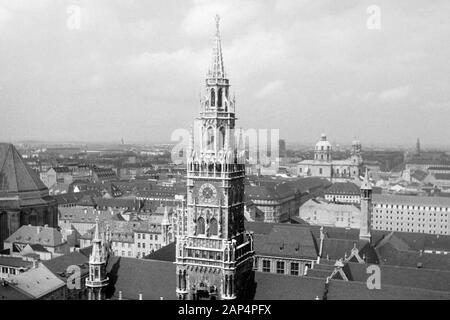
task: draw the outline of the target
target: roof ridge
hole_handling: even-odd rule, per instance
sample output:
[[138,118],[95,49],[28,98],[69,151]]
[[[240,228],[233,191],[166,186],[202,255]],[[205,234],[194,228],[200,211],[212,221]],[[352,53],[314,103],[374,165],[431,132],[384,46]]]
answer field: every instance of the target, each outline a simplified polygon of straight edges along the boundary
[[12,162],[13,170],[15,178],[15,182],[17,191],[19,191],[19,185],[18,181],[17,172],[16,163],[14,157],[14,152],[12,150],[13,148],[11,144],[10,147],[8,151],[11,150],[12,154]]

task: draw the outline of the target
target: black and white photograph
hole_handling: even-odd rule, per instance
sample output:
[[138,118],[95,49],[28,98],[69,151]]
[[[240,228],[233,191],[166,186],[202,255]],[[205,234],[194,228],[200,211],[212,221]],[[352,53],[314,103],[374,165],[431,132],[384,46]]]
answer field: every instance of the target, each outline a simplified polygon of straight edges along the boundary
[[110,300],[115,306],[126,300],[167,310],[183,319],[203,319],[275,316],[283,308],[276,303],[291,301],[284,309],[294,313],[304,301],[333,300],[450,300],[450,0],[0,0],[0,310],[5,302],[45,300]]

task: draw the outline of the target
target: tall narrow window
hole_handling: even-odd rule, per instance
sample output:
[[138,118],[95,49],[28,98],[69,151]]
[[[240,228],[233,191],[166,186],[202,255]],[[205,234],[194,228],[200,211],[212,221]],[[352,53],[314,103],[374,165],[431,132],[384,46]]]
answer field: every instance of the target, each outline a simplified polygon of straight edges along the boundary
[[205,234],[205,222],[204,218],[200,217],[199,219],[198,217],[197,224],[197,233],[198,235],[203,234],[201,235]]
[[265,272],[269,272],[271,271],[270,260],[263,260],[263,264],[262,271]]
[[215,95],[215,91],[213,87],[211,90],[211,107],[214,107],[215,105],[215,99],[216,101]]
[[223,127],[221,127],[219,131],[220,135],[219,133],[219,138],[220,148],[223,149],[225,145],[226,131],[227,130]]
[[282,261],[277,261],[276,266],[276,273],[279,274],[284,274],[285,270],[285,263]]
[[218,101],[217,105],[218,103],[218,108],[221,108],[222,106],[222,88],[219,88],[218,93]]
[[300,275],[299,274],[299,263],[295,262],[292,262],[291,265],[291,275],[296,276]]
[[209,150],[213,150],[214,148],[214,129],[211,127],[210,126],[207,130],[207,140],[206,145],[207,143],[207,149]]
[[218,233],[218,227],[217,220],[214,218],[213,217],[210,221],[210,225],[209,232],[210,230],[210,235],[216,236]]

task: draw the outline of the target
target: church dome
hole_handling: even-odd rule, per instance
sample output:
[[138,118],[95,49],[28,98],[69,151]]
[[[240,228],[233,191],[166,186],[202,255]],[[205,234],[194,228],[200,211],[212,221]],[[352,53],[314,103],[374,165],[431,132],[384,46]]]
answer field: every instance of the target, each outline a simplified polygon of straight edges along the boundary
[[316,143],[316,145],[315,149],[318,151],[324,151],[331,150],[331,144],[327,139],[326,135],[324,134],[321,135],[321,139],[320,141]]

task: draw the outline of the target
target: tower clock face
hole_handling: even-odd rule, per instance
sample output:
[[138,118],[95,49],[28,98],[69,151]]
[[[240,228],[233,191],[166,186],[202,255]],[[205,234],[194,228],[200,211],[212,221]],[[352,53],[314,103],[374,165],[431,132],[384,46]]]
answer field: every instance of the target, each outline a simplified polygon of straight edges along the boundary
[[201,186],[199,190],[199,196],[202,201],[206,203],[210,203],[214,201],[215,200],[217,195],[217,191],[215,187],[211,184],[210,183],[206,183],[202,185]]

